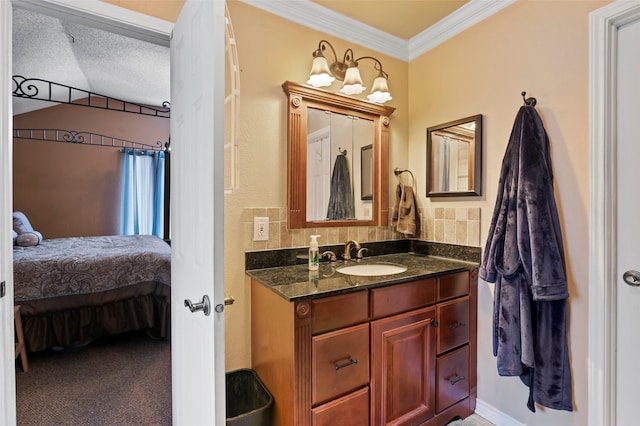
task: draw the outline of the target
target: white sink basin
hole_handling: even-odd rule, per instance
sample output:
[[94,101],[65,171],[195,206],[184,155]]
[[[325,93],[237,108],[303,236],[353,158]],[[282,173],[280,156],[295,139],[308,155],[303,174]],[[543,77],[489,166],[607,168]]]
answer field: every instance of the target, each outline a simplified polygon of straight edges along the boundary
[[380,262],[378,263],[374,263],[350,265],[341,266],[336,269],[336,271],[346,275],[367,276],[378,276],[391,275],[401,273],[407,270],[406,266],[399,264],[384,262]]

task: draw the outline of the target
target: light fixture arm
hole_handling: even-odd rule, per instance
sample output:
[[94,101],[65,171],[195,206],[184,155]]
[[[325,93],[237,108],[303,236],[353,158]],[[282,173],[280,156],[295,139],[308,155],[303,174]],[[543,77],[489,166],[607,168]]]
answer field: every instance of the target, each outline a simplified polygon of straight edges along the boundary
[[384,71],[383,71],[381,62],[377,59],[373,57],[369,56],[364,56],[359,58],[354,61],[355,65],[357,66],[359,61],[363,59],[369,59],[373,61],[374,61],[374,69],[380,73],[385,79],[388,79],[388,74]]

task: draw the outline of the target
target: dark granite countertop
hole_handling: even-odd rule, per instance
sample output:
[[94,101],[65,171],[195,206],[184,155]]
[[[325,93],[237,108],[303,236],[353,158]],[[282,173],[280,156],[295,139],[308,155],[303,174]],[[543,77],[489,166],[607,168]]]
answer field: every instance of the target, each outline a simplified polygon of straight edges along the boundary
[[[382,262],[398,263],[407,266],[407,271],[397,274],[373,277],[345,275],[335,270],[348,263],[340,261],[334,263],[322,262],[318,271],[309,271],[306,264],[247,270],[246,273],[287,300],[292,301],[307,297],[324,297],[384,285],[400,283],[447,273],[469,270],[479,267],[477,263],[429,255],[419,254],[409,252],[367,257],[360,264]],[[347,264],[359,265],[353,260]]]

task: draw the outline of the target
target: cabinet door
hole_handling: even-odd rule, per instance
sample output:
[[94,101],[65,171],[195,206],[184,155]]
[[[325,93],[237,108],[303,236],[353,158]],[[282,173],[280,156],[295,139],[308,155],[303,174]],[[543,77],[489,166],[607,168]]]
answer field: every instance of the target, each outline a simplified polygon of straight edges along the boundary
[[372,425],[414,425],[422,423],[433,416],[435,412],[435,364],[436,360],[435,341],[435,329],[432,325],[436,312],[434,307],[431,307],[377,320],[371,323],[372,355],[372,367],[371,390],[372,394],[371,415]]

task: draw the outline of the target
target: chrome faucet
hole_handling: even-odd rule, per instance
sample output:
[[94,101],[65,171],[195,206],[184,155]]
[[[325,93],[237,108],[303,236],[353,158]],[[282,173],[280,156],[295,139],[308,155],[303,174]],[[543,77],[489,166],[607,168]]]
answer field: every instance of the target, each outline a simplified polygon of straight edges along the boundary
[[353,248],[360,250],[360,245],[357,241],[353,240],[349,240],[349,241],[345,243],[345,249],[342,257],[344,261],[347,261],[351,259],[351,252]]

